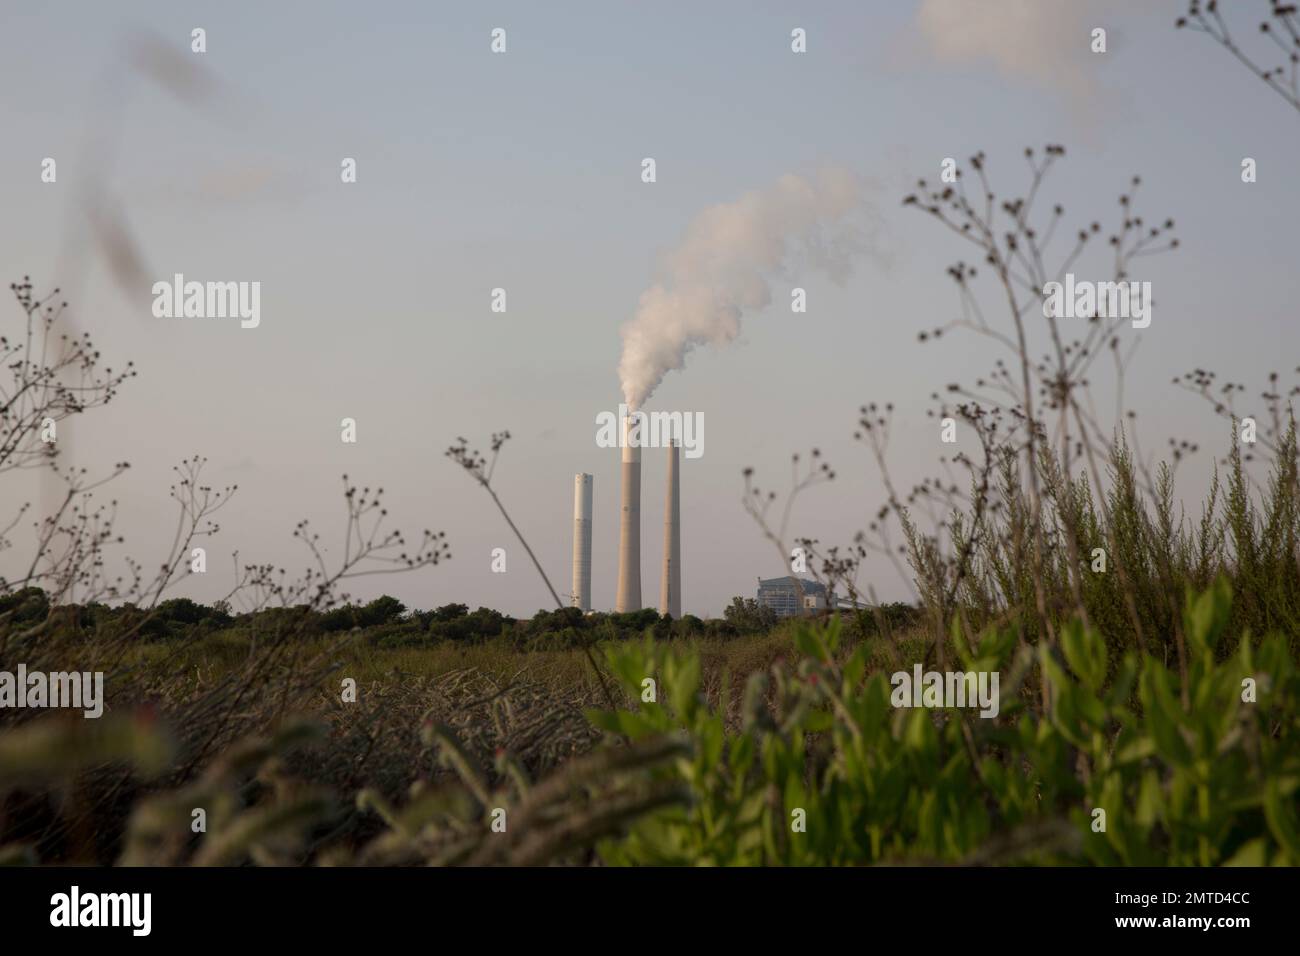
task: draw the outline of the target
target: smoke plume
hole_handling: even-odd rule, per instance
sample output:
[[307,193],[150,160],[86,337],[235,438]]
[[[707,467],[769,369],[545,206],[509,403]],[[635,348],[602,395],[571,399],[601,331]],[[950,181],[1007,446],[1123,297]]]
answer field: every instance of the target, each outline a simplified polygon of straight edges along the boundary
[[852,257],[864,246],[858,213],[862,211],[862,194],[857,178],[845,169],[824,170],[813,181],[788,173],[767,189],[748,193],[736,201],[709,207],[691,222],[681,243],[666,255],[660,280],[642,293],[635,316],[622,327],[623,349],[618,370],[626,403],[638,409],[671,370],[684,368],[685,356],[698,344],[726,345],[738,336],[743,315],[771,304],[770,280],[796,262],[826,273],[839,282],[850,273]]

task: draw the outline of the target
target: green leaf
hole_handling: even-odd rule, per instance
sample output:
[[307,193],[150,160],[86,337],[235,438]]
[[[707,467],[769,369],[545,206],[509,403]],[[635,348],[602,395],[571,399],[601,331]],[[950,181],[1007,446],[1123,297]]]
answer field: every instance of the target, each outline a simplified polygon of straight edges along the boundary
[[835,723],[835,716],[828,711],[814,710],[808,713],[803,721],[803,731],[810,733],[822,733],[831,730]]
[[1199,595],[1188,594],[1184,614],[1184,625],[1192,648],[1202,656],[1211,654],[1218,639],[1227,627],[1231,611],[1232,597],[1231,586],[1225,577],[1219,577],[1211,587]]
[[1084,685],[1094,692],[1098,692],[1105,680],[1107,663],[1107,653],[1105,643],[1101,636],[1093,629],[1086,629],[1080,620],[1074,618],[1062,628],[1060,636],[1062,649],[1068,664]]
[[1143,774],[1137,802],[1135,817],[1137,823],[1143,827],[1150,828],[1159,821],[1163,802],[1163,794],[1161,790],[1156,772],[1152,769],[1148,769]]
[[826,655],[823,647],[813,626],[805,621],[800,621],[795,630],[794,639],[797,650],[802,654],[820,661],[826,661]]
[[844,666],[844,682],[848,691],[854,690],[861,681],[866,671],[867,663],[867,648],[863,646],[856,649]]
[[665,680],[669,683],[668,692],[673,711],[681,718],[688,719],[695,709],[701,676],[701,665],[698,655],[692,653],[679,657],[669,658]]
[[624,710],[615,711],[589,710],[585,711],[586,718],[596,728],[624,735],[634,740],[661,733],[668,729],[671,722],[663,718],[662,710],[655,708],[654,712],[636,712]]
[[1155,753],[1155,745],[1153,739],[1148,736],[1139,736],[1124,743],[1117,747],[1115,761],[1116,765],[1120,766],[1146,759]]
[[1145,725],[1150,732],[1158,752],[1169,761],[1181,766],[1187,765],[1191,759],[1191,752],[1181,733],[1178,718],[1178,709],[1169,686],[1169,676],[1164,667],[1154,660],[1148,659],[1140,681],[1140,696],[1144,710]]
[[1248,841],[1228,860],[1222,865],[1227,866],[1259,867],[1267,865],[1267,844],[1263,837]]
[[1283,789],[1275,778],[1265,782],[1265,795],[1264,804],[1265,816],[1270,830],[1292,859],[1300,859],[1300,829],[1297,825],[1294,802],[1284,799]]
[[981,638],[979,645],[979,657],[983,659],[991,659],[995,662],[995,666],[1001,664],[1015,645],[1017,640],[1015,631],[1010,628],[1002,628],[992,627],[985,631]]

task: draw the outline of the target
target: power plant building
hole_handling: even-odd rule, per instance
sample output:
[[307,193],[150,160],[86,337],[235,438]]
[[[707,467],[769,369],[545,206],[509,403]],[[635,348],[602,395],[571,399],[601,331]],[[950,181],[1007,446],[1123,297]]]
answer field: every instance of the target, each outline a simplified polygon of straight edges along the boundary
[[759,605],[769,607],[780,617],[787,617],[818,612],[834,605],[834,592],[828,594],[825,586],[813,580],[786,576],[772,579],[758,579],[757,600]]

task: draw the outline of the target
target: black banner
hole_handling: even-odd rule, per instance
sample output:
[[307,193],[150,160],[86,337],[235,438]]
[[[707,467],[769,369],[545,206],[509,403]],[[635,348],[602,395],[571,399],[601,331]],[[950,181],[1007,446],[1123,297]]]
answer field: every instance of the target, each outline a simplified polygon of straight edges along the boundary
[[992,940],[1034,928],[1052,932],[1052,940],[1134,936],[1150,944],[1197,935],[1227,944],[1259,930],[1275,935],[1293,925],[1294,915],[1283,912],[1294,895],[1293,873],[1278,869],[1157,870],[912,868],[756,870],[561,868],[539,869],[115,869],[55,868],[0,871],[0,914],[7,944],[39,936],[54,940],[73,932],[129,945],[147,940],[169,943],[246,943],[283,937],[306,943],[374,942],[383,938],[433,939],[480,931],[494,941],[508,935],[541,943],[590,925],[624,933],[639,925],[649,933],[676,912],[702,933],[761,937],[784,924],[797,934],[831,923],[859,924],[872,940],[917,940],[917,934],[984,933]]

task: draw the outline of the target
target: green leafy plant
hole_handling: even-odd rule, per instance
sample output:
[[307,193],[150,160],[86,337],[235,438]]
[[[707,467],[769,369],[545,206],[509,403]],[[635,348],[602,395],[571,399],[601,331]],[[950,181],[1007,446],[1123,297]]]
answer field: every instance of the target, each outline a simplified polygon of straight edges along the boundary
[[[651,642],[608,648],[609,668],[639,701],[644,678],[654,677],[663,697],[625,710],[592,712],[593,723],[636,741],[684,731],[694,743],[690,754],[655,772],[688,786],[691,803],[660,809],[635,824],[627,837],[601,843],[601,858],[619,864],[834,865],[916,860],[973,863],[1085,863],[1142,865],[1300,862],[1295,805],[1300,776],[1300,716],[1294,658],[1281,634],[1254,645],[1245,637],[1227,659],[1216,660],[1216,643],[1226,632],[1232,611],[1231,589],[1222,581],[1187,600],[1183,618],[1191,662],[1185,685],[1161,661],[1129,651],[1112,668],[1106,643],[1097,631],[1075,621],[1063,630],[1058,653],[1045,644],[1031,651],[1007,627],[989,627],[970,648],[954,628],[954,650],[966,670],[1001,672],[999,716],[985,720],[964,709],[893,708],[886,673],[867,673],[869,651],[864,645],[843,653],[838,622],[802,625],[796,634],[800,663],[750,675],[733,720],[730,694],[708,707],[700,695],[698,658]],[[1034,681],[1050,685],[1051,709],[1036,714]]]

